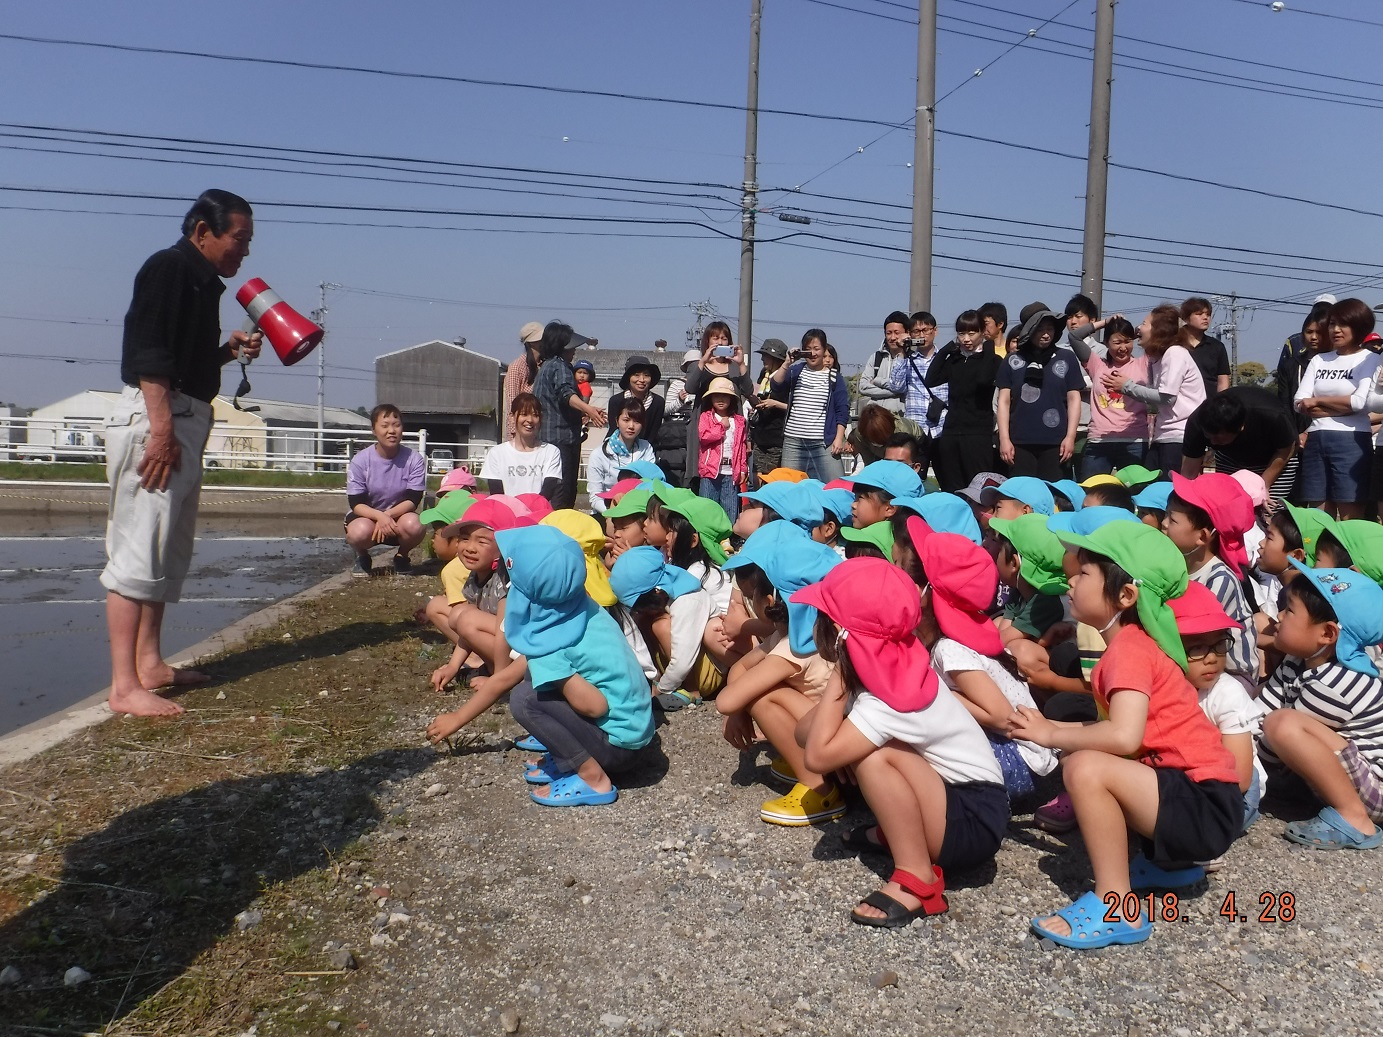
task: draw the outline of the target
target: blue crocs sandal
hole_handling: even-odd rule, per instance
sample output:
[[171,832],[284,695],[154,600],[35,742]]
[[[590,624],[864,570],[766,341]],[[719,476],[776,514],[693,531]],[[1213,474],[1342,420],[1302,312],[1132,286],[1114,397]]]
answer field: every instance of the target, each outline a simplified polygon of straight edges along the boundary
[[[1105,921],[1107,906],[1097,893],[1089,890],[1069,906],[1050,915],[1032,919],[1030,925],[1034,934],[1066,947],[1079,950],[1097,949],[1112,945],[1131,945],[1146,941],[1152,935],[1153,923],[1146,918],[1141,926],[1134,927],[1121,918],[1114,922]],[[1038,923],[1057,916],[1066,921],[1071,930],[1070,935],[1059,935],[1042,928]]]
[[551,807],[561,807],[591,805],[605,805],[614,803],[618,797],[618,789],[613,787],[609,792],[596,792],[576,772],[560,777],[550,784],[547,796],[540,796],[536,791],[530,793],[530,798],[538,804]]
[[550,753],[545,753],[538,762],[527,767],[525,773],[525,779],[528,784],[535,785],[551,784],[569,773],[560,771]]
[[533,736],[530,734],[514,742],[515,748],[528,752],[544,753],[547,752],[547,747]]
[[1287,839],[1305,846],[1322,850],[1355,849],[1373,849],[1383,845],[1383,831],[1376,826],[1372,834],[1366,834],[1355,828],[1341,816],[1335,808],[1326,806],[1316,817],[1309,820],[1289,823],[1284,832]]
[[1196,865],[1175,869],[1164,869],[1140,854],[1132,859],[1130,863],[1131,888],[1135,890],[1166,890],[1177,889],[1193,885],[1206,877],[1206,871],[1204,867]]

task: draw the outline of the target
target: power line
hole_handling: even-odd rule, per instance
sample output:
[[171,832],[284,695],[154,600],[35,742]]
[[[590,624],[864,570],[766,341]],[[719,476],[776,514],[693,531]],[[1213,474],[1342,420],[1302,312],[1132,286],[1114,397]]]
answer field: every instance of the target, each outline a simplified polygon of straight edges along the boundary
[[[1379,28],[1383,28],[1383,23],[1354,17],[1291,7],[1287,7],[1282,11],[1273,13],[1284,13],[1299,14],[1335,20]],[[1261,8],[1270,6],[1257,0],[1235,0],[1235,2]]]

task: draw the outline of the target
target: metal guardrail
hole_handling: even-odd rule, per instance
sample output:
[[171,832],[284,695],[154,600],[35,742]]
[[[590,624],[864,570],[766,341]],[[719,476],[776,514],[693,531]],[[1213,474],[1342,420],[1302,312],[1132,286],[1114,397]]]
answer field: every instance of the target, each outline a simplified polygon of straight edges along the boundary
[[[213,425],[204,456],[204,467],[312,472],[344,472],[351,456],[374,442],[368,430],[246,426],[217,421]],[[70,419],[63,421],[0,416],[0,461],[80,464],[105,462],[104,428],[102,419]],[[424,432],[405,433],[404,444],[428,457],[428,471],[435,475],[463,465],[477,472],[485,454],[493,444],[487,441],[452,443],[430,440]]]

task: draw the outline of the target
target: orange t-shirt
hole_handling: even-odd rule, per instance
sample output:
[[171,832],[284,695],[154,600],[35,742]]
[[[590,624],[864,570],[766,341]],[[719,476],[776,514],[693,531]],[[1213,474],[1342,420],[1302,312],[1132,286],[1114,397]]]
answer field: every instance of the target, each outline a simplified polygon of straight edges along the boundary
[[1234,756],[1223,746],[1219,731],[1200,708],[1197,693],[1177,663],[1170,659],[1141,627],[1127,624],[1118,631],[1092,672],[1092,688],[1102,715],[1107,716],[1110,696],[1116,691],[1134,691],[1147,695],[1149,700],[1146,727],[1136,758],[1149,767],[1181,769],[1193,781],[1215,780],[1239,783]]

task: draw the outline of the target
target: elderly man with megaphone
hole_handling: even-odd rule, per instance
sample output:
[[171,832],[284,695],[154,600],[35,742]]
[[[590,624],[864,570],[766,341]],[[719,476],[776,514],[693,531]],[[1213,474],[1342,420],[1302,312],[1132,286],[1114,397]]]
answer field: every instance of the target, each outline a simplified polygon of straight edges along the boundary
[[174,669],[163,660],[160,637],[166,603],[178,601],[192,556],[202,472],[202,456],[212,424],[211,402],[220,390],[222,366],[233,360],[247,361],[260,355],[260,332],[235,331],[221,341],[219,313],[224,278],[235,276],[248,253],[253,232],[253,213],[247,201],[226,191],[210,190],[200,195],[183,220],[181,240],[151,256],[136,275],[131,305],[125,319],[120,373],[126,389],[106,425],[107,471],[112,490],[106,538],[108,562],[99,579],[107,591],[106,608],[112,660],[110,707],[117,712],[138,715],[168,715],[182,712],[180,705],[154,694],[155,689],[204,683],[211,678],[192,669]]

